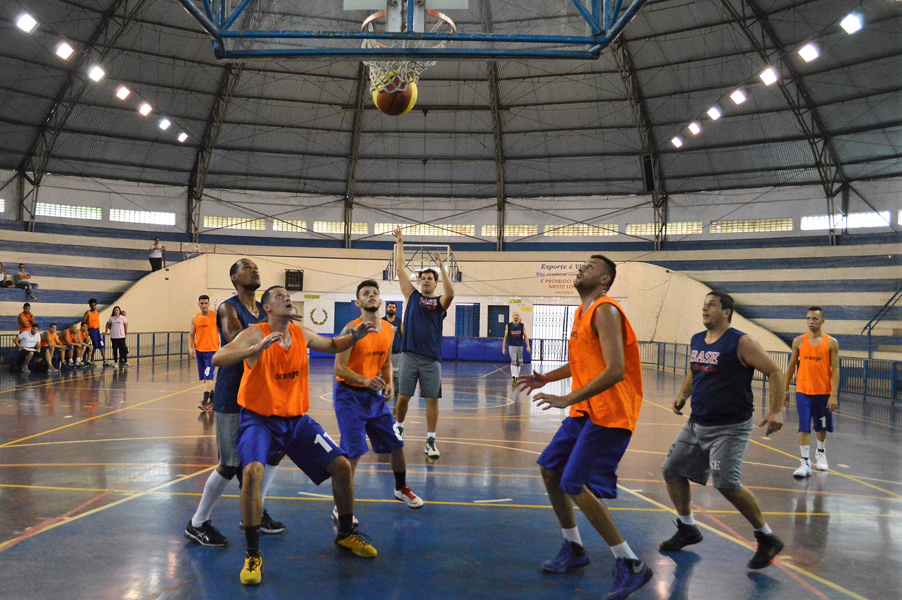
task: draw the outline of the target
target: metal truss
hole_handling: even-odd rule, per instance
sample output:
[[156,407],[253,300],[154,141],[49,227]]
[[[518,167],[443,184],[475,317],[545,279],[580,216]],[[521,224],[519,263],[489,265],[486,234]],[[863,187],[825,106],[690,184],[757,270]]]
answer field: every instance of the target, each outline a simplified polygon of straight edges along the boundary
[[353,219],[353,211],[356,195],[355,191],[356,183],[356,171],[359,159],[362,126],[364,111],[365,101],[369,87],[367,81],[367,74],[365,65],[361,62],[358,66],[351,142],[349,155],[346,186],[344,200],[344,248],[351,248],[351,235]]

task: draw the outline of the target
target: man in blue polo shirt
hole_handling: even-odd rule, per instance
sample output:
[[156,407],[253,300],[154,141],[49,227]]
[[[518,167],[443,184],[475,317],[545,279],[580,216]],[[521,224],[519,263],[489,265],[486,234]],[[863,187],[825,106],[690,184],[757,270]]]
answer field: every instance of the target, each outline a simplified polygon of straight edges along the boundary
[[402,232],[399,227],[392,232],[396,240],[396,250],[395,262],[401,290],[405,298],[404,333],[401,350],[402,356],[396,417],[399,434],[403,436],[405,420],[409,401],[415,392],[418,381],[421,395],[427,400],[427,438],[424,453],[431,459],[438,459],[440,454],[436,446],[436,437],[438,414],[438,399],[441,395],[441,371],[442,323],[453,300],[454,292],[451,281],[440,254],[436,252],[433,257],[441,272],[442,294],[436,297],[435,292],[438,282],[438,274],[432,269],[427,269],[420,275],[421,291],[416,290],[411,282],[404,258]]

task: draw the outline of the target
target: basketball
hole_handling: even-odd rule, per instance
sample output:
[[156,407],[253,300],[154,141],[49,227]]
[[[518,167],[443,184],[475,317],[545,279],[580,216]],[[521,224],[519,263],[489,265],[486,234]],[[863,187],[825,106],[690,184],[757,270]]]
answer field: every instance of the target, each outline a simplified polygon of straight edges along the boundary
[[413,108],[417,101],[418,95],[417,84],[411,81],[403,91],[373,91],[372,95],[375,106],[384,114],[392,116],[399,116],[407,113]]

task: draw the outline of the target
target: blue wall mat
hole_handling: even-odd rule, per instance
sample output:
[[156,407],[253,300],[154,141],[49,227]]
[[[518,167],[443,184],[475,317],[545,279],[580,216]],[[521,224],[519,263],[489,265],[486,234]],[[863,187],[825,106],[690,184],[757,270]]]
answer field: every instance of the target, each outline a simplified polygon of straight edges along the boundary
[[458,340],[454,337],[442,337],[442,360],[457,360],[458,356]]

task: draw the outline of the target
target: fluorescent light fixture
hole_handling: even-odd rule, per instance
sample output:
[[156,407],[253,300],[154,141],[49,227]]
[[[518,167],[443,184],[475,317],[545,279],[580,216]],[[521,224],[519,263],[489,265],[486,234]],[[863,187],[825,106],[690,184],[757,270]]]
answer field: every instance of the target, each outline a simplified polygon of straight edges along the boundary
[[24,13],[17,19],[16,24],[20,29],[27,33],[31,33],[37,25],[37,21],[28,13]]
[[184,143],[188,138],[189,137],[187,133],[183,132],[181,132],[177,138],[180,143]]
[[745,102],[747,98],[745,94],[741,89],[736,89],[730,96],[731,99],[735,104],[739,105]]
[[765,85],[770,86],[778,80],[778,76],[775,70],[769,67],[760,74],[760,78]]
[[88,74],[89,78],[96,82],[99,82],[105,76],[105,72],[100,66],[94,65],[90,70]]
[[707,114],[710,118],[711,120],[715,120],[719,119],[722,115],[721,111],[716,107],[711,107],[707,112]]
[[128,88],[124,86],[120,86],[116,92],[116,96],[121,100],[125,100],[129,96],[131,92]]
[[678,136],[671,139],[671,143],[677,148],[680,148],[683,144],[683,142],[680,137],[679,138]]
[[860,15],[853,13],[851,13],[844,18],[840,23],[841,27],[849,34],[853,34],[862,28],[862,23]]
[[146,116],[152,112],[152,107],[149,103],[144,102],[139,106],[138,110],[141,115]]
[[816,46],[810,43],[802,47],[797,53],[807,62],[811,62],[819,57],[819,52]]
[[74,50],[67,42],[63,42],[58,45],[55,54],[64,60],[68,60],[74,52]]
[[691,122],[688,126],[689,131],[694,135],[698,135],[701,131],[701,129],[700,125],[696,122]]
[[160,120],[159,125],[158,125],[161,130],[165,130],[168,129],[171,124],[171,121],[166,118],[164,118]]

